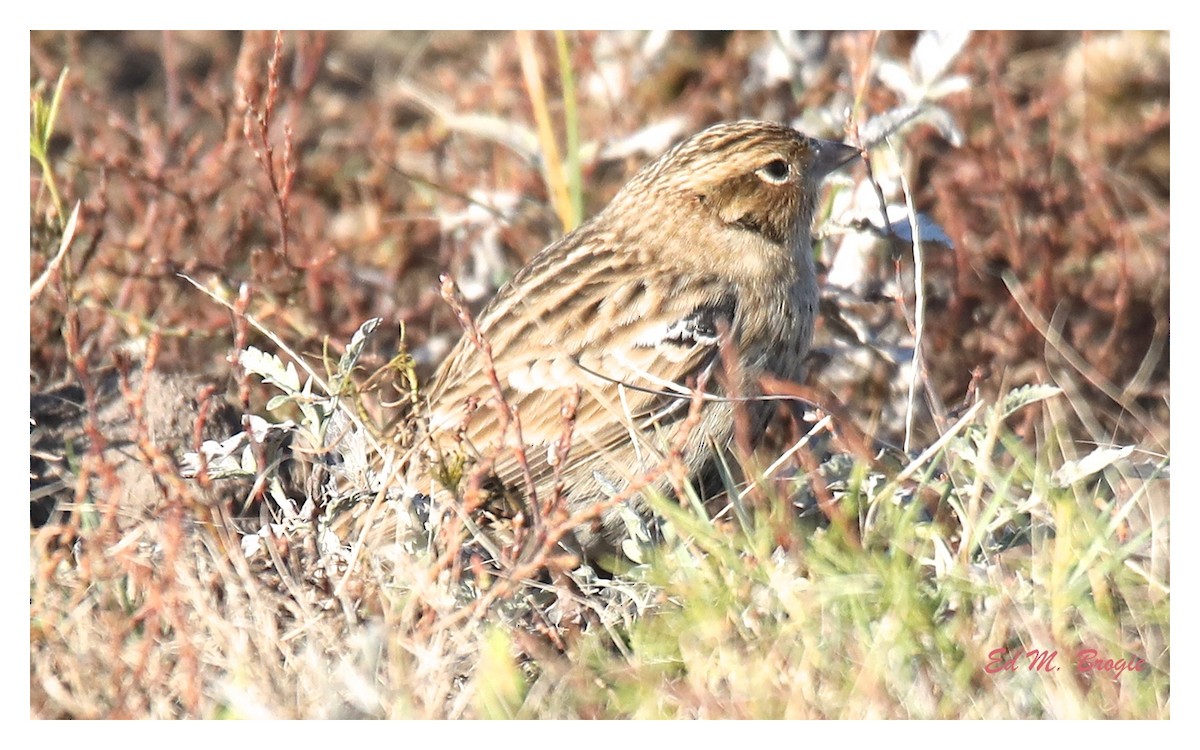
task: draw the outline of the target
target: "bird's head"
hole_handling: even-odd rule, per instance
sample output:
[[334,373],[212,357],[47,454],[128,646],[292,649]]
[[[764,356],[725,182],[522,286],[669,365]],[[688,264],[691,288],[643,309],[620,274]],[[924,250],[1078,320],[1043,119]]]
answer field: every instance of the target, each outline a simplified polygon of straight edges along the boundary
[[857,148],[838,142],[811,138],[785,125],[763,121],[745,120],[715,125],[687,139],[641,170],[613,200],[616,205],[648,200],[655,205],[696,211],[699,216],[714,217],[724,226],[753,232],[778,245],[790,245],[793,239],[809,232],[821,179],[860,154]]

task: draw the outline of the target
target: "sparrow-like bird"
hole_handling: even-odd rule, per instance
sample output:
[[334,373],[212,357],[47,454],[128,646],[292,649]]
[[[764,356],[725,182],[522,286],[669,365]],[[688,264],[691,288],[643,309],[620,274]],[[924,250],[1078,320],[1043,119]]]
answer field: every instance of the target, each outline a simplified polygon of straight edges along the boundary
[[[732,393],[744,399],[752,427],[761,431],[774,406],[754,399],[761,374],[798,381],[812,338],[819,297],[810,234],[821,179],[861,153],[855,146],[810,138],[783,124],[748,120],[716,125],[689,138],[637,173],[599,214],[541,251],[498,292],[475,323],[489,348],[496,381],[472,336],[464,335],[437,372],[429,393],[431,431],[439,450],[495,457],[491,471],[504,485],[528,496],[530,488],[543,500],[552,490],[564,429],[563,406],[579,393],[569,452],[559,471],[568,508],[573,511],[621,494],[632,481],[661,465],[667,452],[679,447],[690,474],[696,474],[734,438],[734,402],[721,397]],[[584,550],[618,542],[626,532],[615,510],[607,510],[593,527],[575,531]],[[514,426],[501,435],[501,396],[518,416],[528,474],[516,456]],[[683,430],[692,401],[691,388],[703,379],[708,383],[698,422]],[[722,367],[722,335],[738,367]],[[669,479],[660,476],[652,487],[669,490]],[[642,508],[639,494],[628,493],[635,509]]]

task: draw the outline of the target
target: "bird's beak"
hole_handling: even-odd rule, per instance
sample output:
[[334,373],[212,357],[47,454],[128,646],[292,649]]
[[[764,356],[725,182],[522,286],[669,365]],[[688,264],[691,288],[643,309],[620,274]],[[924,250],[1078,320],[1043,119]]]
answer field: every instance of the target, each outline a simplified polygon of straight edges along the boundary
[[811,139],[815,150],[815,159],[811,168],[817,180],[822,178],[861,155],[861,149],[841,142],[816,139]]

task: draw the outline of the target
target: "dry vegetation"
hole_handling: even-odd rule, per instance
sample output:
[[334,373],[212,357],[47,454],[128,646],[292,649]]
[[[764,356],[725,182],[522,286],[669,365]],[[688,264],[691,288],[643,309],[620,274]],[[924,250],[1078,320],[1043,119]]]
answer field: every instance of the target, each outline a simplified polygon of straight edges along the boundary
[[[31,715],[38,717],[1169,717],[1169,36],[1164,33],[974,33],[967,40],[911,33],[150,33],[35,33],[31,40],[31,473]],[[529,529],[482,502],[469,475],[451,504],[413,497],[403,471],[422,383],[463,329],[450,297],[477,311],[502,281],[547,242],[600,207],[639,165],[707,123],[752,115],[871,146],[872,163],[830,186],[819,254],[826,294],[809,383],[775,385],[814,404],[807,422],[782,416],[760,451],[734,450],[723,502],[654,498],[663,521],[653,542],[632,525],[626,568],[607,576],[557,549],[553,498]],[[988,672],[990,652],[1056,649],[1061,670]],[[245,429],[255,435],[210,451],[195,481],[177,477],[178,455]],[[1075,668],[1082,648],[1145,664],[1121,675]],[[913,248],[908,203],[922,218]],[[446,271],[462,298],[437,280]]]

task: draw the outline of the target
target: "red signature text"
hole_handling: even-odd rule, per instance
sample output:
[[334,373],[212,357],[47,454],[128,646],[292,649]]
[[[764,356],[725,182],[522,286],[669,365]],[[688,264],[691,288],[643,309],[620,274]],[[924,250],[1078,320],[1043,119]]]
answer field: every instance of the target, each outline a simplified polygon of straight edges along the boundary
[[[998,674],[1006,672],[1015,672],[1021,669],[1036,672],[1056,672],[1061,668],[1056,662],[1059,655],[1058,650],[1036,649],[1025,650],[998,648],[988,652],[988,660],[984,668],[987,674]],[[1144,672],[1147,666],[1145,661],[1137,657],[1113,659],[1101,656],[1095,648],[1084,648],[1075,653],[1074,665],[1077,672],[1091,672],[1108,675],[1116,679],[1126,672]]]

